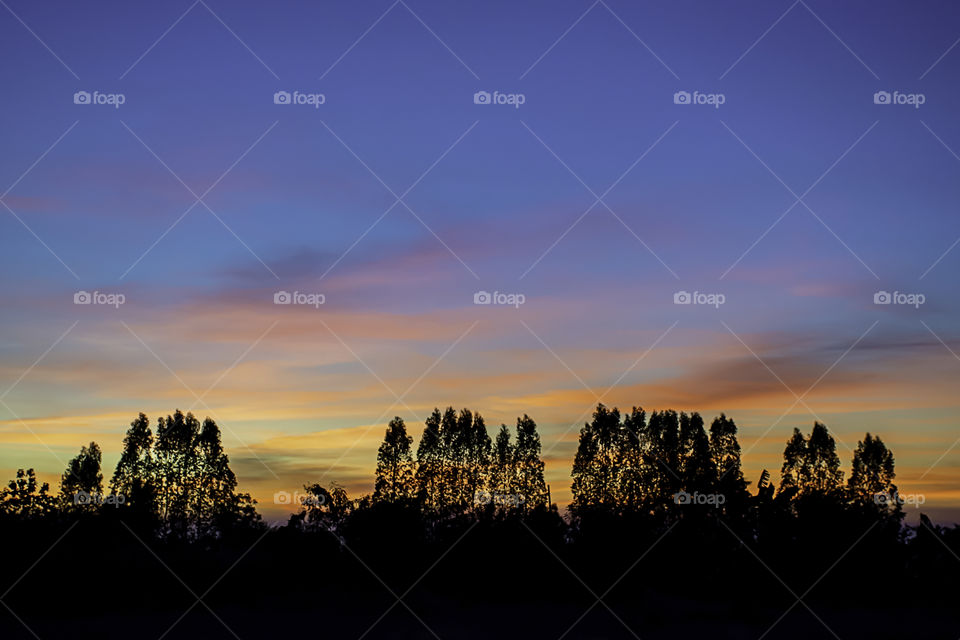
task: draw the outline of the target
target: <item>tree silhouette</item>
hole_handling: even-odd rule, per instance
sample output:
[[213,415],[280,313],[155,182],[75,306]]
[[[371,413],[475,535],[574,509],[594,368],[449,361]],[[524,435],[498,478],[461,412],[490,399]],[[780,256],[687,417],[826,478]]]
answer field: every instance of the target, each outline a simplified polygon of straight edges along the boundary
[[805,466],[807,462],[807,445],[806,440],[799,428],[794,428],[792,436],[788,441],[783,453],[783,463],[781,469],[781,477],[780,492],[785,494],[798,492],[803,481],[804,483],[807,473]]
[[[711,493],[718,490],[718,469],[717,462],[718,456],[713,451],[705,430],[703,420],[699,413],[695,412],[688,417],[685,413],[680,413],[680,443],[682,458],[680,470],[685,492]],[[739,457],[736,464],[739,472]]]
[[622,446],[623,436],[619,411],[615,408],[611,411],[599,403],[591,422],[584,425],[581,430],[578,448],[575,456],[572,473],[572,490],[573,498],[571,509],[574,513],[581,513],[598,507],[611,512],[616,511],[619,501],[618,475],[622,467]]
[[509,428],[502,424],[493,445],[489,472],[488,491],[494,494],[506,495],[513,493],[516,485],[515,468],[515,456]]
[[463,472],[463,462],[466,456],[466,434],[462,431],[465,424],[468,428],[472,423],[472,415],[464,420],[460,419],[453,407],[447,407],[443,414],[441,422],[441,474],[440,495],[439,502],[442,510],[448,513],[455,513],[464,507],[461,492],[461,480]]
[[331,492],[318,483],[310,485],[303,485],[306,496],[301,498],[299,511],[291,517],[291,521],[298,523],[309,530],[324,530],[336,534],[340,532],[347,519],[354,509],[354,505],[343,488],[335,484]]
[[464,422],[461,430],[465,435],[464,476],[463,501],[468,505],[478,506],[478,496],[485,492],[489,479],[489,469],[492,450],[492,442],[486,429],[485,422],[479,412],[474,414],[469,425],[465,421],[470,419],[470,411],[464,409],[459,419]]
[[656,469],[650,450],[650,441],[645,412],[642,408],[633,407],[631,413],[624,415],[620,447],[620,463],[618,483],[618,499],[623,509],[631,513],[637,513],[650,503],[650,488],[655,482]]
[[681,479],[678,472],[681,462],[679,422],[679,416],[675,410],[664,410],[651,414],[651,433],[656,435],[654,446],[658,479],[657,484],[657,499],[663,501],[667,500],[681,489]]
[[56,501],[49,493],[50,488],[47,482],[39,483],[33,468],[25,470],[21,468],[17,470],[15,479],[10,481],[7,487],[0,491],[0,511],[3,515],[23,519],[29,519],[38,518],[52,513],[55,507]]
[[181,537],[202,537],[217,536],[226,529],[255,525],[261,520],[250,494],[236,492],[238,482],[222,444],[221,432],[215,421],[207,417],[202,423],[191,413],[184,414],[178,409],[172,415],[158,420],[155,438],[151,431],[148,418],[142,413],[132,422],[125,436],[123,450],[110,485],[111,495],[124,495],[124,510],[157,521],[163,534]]
[[741,449],[737,437],[737,427],[734,421],[721,413],[720,417],[715,418],[710,427],[710,447],[711,455],[718,472],[718,478],[715,491],[724,496],[722,511],[729,515],[739,514],[743,515],[747,509],[746,501],[748,500],[747,483],[743,475],[741,465]]
[[536,424],[528,415],[525,414],[517,420],[516,432],[516,444],[514,448],[514,460],[515,478],[512,489],[505,493],[515,496],[515,501],[521,512],[528,512],[539,507],[544,507],[548,506],[547,488],[544,477],[544,464],[540,457],[541,451],[541,443]]
[[896,492],[896,486],[892,483],[896,475],[894,467],[894,459],[892,454],[883,443],[880,437],[873,437],[868,431],[863,441],[859,441],[853,457],[851,474],[848,480],[848,490],[853,498],[864,501],[875,502],[874,498],[878,494],[892,494]]
[[67,467],[61,478],[60,500],[64,508],[68,509],[95,510],[101,500],[103,488],[103,476],[101,472],[101,464],[102,454],[99,446],[96,442],[92,442],[87,446],[82,447],[80,453],[68,463]]
[[110,491],[113,496],[122,495],[127,509],[134,509],[143,514],[151,514],[156,511],[157,489],[154,483],[155,470],[152,452],[154,438],[149,425],[149,418],[141,412],[138,417],[131,422],[123,442],[123,449],[110,484]]
[[155,466],[161,519],[172,533],[185,535],[189,526],[189,514],[190,496],[193,489],[191,476],[197,462],[194,446],[200,431],[200,422],[190,413],[185,415],[177,409],[172,416],[161,417],[158,422],[155,445]]
[[[0,575],[19,554],[32,560],[55,548],[31,576],[53,579],[45,570],[83,571],[69,562],[92,544],[106,542],[121,559],[143,553],[142,544],[115,527],[119,518],[191,584],[213,568],[245,572],[231,599],[258,585],[319,599],[336,606],[369,587],[367,572],[357,571],[358,559],[392,586],[432,568],[418,586],[424,597],[447,597],[452,584],[469,597],[503,602],[535,589],[539,598],[567,598],[564,564],[590,584],[618,584],[618,591],[604,596],[635,603],[639,594],[653,593],[658,607],[677,594],[685,603],[701,598],[734,602],[773,568],[785,584],[816,585],[821,598],[876,601],[879,596],[895,597],[898,584],[922,602],[954,602],[957,584],[944,567],[960,549],[960,528],[936,526],[922,513],[920,526],[906,527],[896,495],[894,458],[881,439],[869,433],[857,445],[845,487],[834,440],[823,424],[815,423],[809,437],[795,429],[784,450],[781,487],[777,496],[766,469],[758,476],[756,497],[747,493],[735,421],[721,414],[706,428],[700,413],[634,408],[627,414],[600,404],[582,428],[572,471],[574,498],[567,521],[550,504],[536,422],[526,414],[517,418],[515,430],[503,424],[491,443],[482,416],[472,410],[435,409],[428,418],[413,463],[413,439],[399,416],[389,422],[378,451],[374,492],[351,499],[337,483],[306,485],[286,526],[263,527],[251,496],[239,492],[216,422],[177,411],[151,426],[143,413],[131,422],[109,491],[127,498],[119,509],[74,508],[72,495],[102,492],[101,451],[95,442],[81,448],[62,475],[58,499],[32,470],[22,470],[0,493],[0,544],[14,550],[0,566]],[[112,596],[133,602],[164,595],[164,590],[121,562],[118,569],[105,564],[101,585],[129,585]],[[462,567],[492,554],[499,564],[463,580]],[[82,518],[84,524],[57,546],[65,525]],[[640,557],[647,571],[623,574],[624,565]],[[765,606],[777,604],[762,588],[750,596]],[[680,500],[681,491],[709,500]],[[14,585],[25,565],[5,581]]]
[[760,477],[757,483],[758,493],[758,497],[763,501],[769,501],[774,497],[775,487],[770,481],[770,475],[768,469],[763,469]]
[[808,439],[796,428],[784,451],[784,460],[782,468],[781,492],[797,492],[803,495],[811,495],[828,496],[837,494],[843,489],[843,473],[840,467],[840,460],[836,450],[836,443],[825,425],[816,421]]
[[744,513],[749,507],[745,481],[741,470],[740,447],[736,437],[736,424],[722,415],[713,421],[708,439],[700,413],[685,414],[670,410],[654,411],[647,417],[643,409],[634,407],[621,424],[619,411],[599,404],[591,422],[582,428],[572,473],[572,513],[577,516],[598,509],[606,513],[657,514],[662,518],[671,511],[679,493],[722,494],[724,499],[710,499],[728,513]]
[[738,485],[744,482],[741,467],[741,449],[736,437],[737,429],[735,422],[721,413],[719,417],[715,418],[710,427],[710,449],[712,458],[720,476],[729,476],[733,485]]
[[465,408],[458,412],[449,406],[442,414],[436,408],[426,421],[424,432],[417,450],[417,468],[415,479],[418,499],[425,508],[436,513],[451,515],[462,514],[478,506],[476,502],[491,481],[491,459],[493,447],[481,415]]
[[193,445],[195,453],[191,458],[195,463],[189,483],[193,490],[190,495],[189,506],[190,516],[194,526],[200,535],[214,535],[225,526],[259,520],[259,516],[251,518],[250,509],[254,503],[249,494],[236,494],[237,480],[229,465],[229,459],[222,446],[220,429],[212,419],[206,418]]
[[843,473],[840,469],[840,461],[836,448],[836,443],[825,425],[816,421],[807,443],[807,463],[806,467],[809,471],[808,489],[823,494],[832,494],[842,489]]
[[850,475],[847,485],[847,491],[850,499],[855,504],[873,511],[879,511],[885,516],[899,521],[903,516],[897,488],[893,481],[896,475],[893,455],[887,448],[879,437],[873,437],[870,433],[866,433],[864,440],[860,441],[854,453]]
[[417,469],[415,477],[419,500],[428,511],[438,512],[443,506],[442,498],[444,451],[443,435],[441,431],[442,417],[438,409],[434,409],[431,415],[426,419],[424,431],[417,449]]
[[401,417],[396,417],[389,423],[383,442],[378,449],[374,497],[373,502],[393,502],[413,498],[415,494],[413,462],[411,454],[412,437],[408,436],[404,422]]

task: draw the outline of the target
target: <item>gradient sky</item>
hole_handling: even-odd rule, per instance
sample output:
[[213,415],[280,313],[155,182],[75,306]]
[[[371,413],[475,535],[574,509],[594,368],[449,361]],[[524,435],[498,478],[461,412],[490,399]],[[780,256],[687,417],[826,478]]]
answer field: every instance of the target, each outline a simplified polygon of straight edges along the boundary
[[[837,438],[845,470],[863,432],[879,433],[895,453],[901,493],[925,495],[924,510],[942,521],[960,520],[958,303],[960,159],[960,11],[953,3],[851,2],[522,2],[243,2],[87,3],[4,0],[0,13],[0,195],[0,402],[0,475],[31,466],[55,486],[67,460],[90,439],[102,444],[109,478],[128,424],[142,410],[154,420],[178,408],[217,419],[240,482],[271,520],[285,515],[272,494],[318,481],[341,483],[354,495],[371,491],[376,449],[388,420],[399,414],[419,438],[423,419],[435,405],[479,409],[491,430],[528,412],[540,426],[553,498],[565,505],[577,431],[596,404],[699,411],[709,420],[723,410],[738,422],[749,480],[768,467],[777,483],[782,448],[792,429],[823,420]],[[274,305],[275,291],[324,293],[323,307]],[[80,290],[125,294],[120,308],[73,304]],[[479,290],[524,294],[522,307],[472,304]],[[723,293],[722,307],[673,304],[677,291]],[[873,304],[876,291],[923,293],[923,306]],[[276,91],[324,94],[322,106],[274,104]],[[522,106],[473,103],[476,91],[524,94]],[[73,103],[77,91],[124,95],[121,107]],[[874,104],[877,91],[923,94],[923,105]],[[723,105],[674,104],[677,91],[724,95]]]

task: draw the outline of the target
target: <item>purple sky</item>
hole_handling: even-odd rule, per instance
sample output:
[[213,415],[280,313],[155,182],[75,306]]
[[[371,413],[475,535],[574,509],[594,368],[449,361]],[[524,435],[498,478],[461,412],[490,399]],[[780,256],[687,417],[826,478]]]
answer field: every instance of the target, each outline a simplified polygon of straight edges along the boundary
[[[926,496],[925,510],[943,521],[960,519],[957,382],[960,378],[958,315],[960,148],[960,12],[952,3],[846,2],[631,3],[627,2],[253,2],[84,3],[5,0],[0,10],[0,141],[0,270],[0,473],[31,465],[54,482],[69,457],[91,438],[102,443],[108,477],[130,419],[189,409],[220,421],[240,482],[276,517],[272,494],[318,480],[370,491],[377,443],[392,415],[403,416],[416,436],[433,406],[470,406],[494,426],[527,412],[540,424],[553,496],[565,504],[576,432],[596,402],[728,414],[739,422],[749,479],[768,467],[778,483],[779,457],[791,429],[824,420],[838,439],[844,467],[863,432],[879,433],[896,454],[901,492]],[[324,295],[323,306],[273,304],[278,291]],[[473,304],[477,291],[524,295],[522,306]],[[119,307],[102,304],[73,304],[77,291],[125,296]],[[675,293],[722,294],[722,304],[674,304]],[[878,291],[903,294],[875,305]]]

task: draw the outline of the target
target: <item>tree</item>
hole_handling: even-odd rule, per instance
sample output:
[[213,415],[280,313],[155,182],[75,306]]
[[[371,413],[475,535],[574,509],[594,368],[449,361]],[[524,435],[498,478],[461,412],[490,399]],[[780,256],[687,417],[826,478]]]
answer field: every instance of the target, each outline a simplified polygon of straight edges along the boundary
[[95,510],[102,500],[103,482],[103,476],[101,472],[101,464],[102,454],[99,445],[95,442],[91,442],[88,446],[82,447],[80,453],[71,460],[61,478],[60,500],[63,507],[69,510],[77,509],[90,510]]
[[724,511],[728,513],[745,511],[746,491],[747,483],[743,476],[741,464],[741,449],[737,437],[737,427],[734,421],[722,414],[712,422],[710,429],[710,448],[711,456],[717,471],[717,492],[725,496]]
[[440,428],[442,446],[441,453],[441,470],[440,497],[439,501],[441,510],[447,510],[456,511],[461,502],[460,492],[463,463],[465,456],[465,443],[466,435],[461,431],[465,421],[468,426],[472,422],[472,418],[467,420],[458,419],[457,413],[453,408],[448,406],[443,413]]
[[197,460],[194,445],[199,434],[200,424],[192,413],[184,414],[177,409],[173,415],[158,420],[155,448],[156,476],[160,505],[160,517],[171,529],[184,534],[189,524],[190,495],[194,487],[192,481]]
[[[470,503],[477,505],[477,496],[485,490],[488,482],[489,468],[492,451],[492,442],[486,429],[485,422],[479,413],[475,413],[471,424],[464,425],[463,429],[467,435],[464,462],[465,468],[464,477],[465,485],[463,489],[464,498]],[[464,410],[469,417],[470,411]]]
[[655,484],[656,466],[650,455],[651,441],[644,409],[634,406],[629,414],[624,415],[621,454],[622,465],[619,471],[618,486],[618,498],[621,505],[626,511],[637,513],[651,500],[651,487]]
[[770,475],[768,469],[763,469],[757,484],[758,491],[757,495],[763,502],[769,502],[773,498],[775,487],[770,481]]
[[414,476],[411,449],[413,438],[408,436],[404,422],[399,416],[389,422],[383,442],[378,449],[375,487],[373,502],[394,502],[414,497]]
[[680,471],[685,491],[689,493],[697,492],[702,493],[709,493],[716,490],[718,482],[718,470],[713,452],[705,430],[703,420],[699,413],[694,412],[689,417],[682,413],[680,417],[680,443],[682,458]]
[[573,500],[570,509],[575,513],[599,507],[612,512],[617,509],[619,502],[618,473],[622,466],[621,445],[622,435],[619,412],[616,408],[609,410],[601,403],[594,412],[592,422],[585,424],[580,433],[578,449],[575,456],[572,474],[572,486]]
[[426,509],[433,511],[440,510],[442,503],[443,469],[444,448],[441,430],[442,417],[439,410],[435,408],[432,414],[426,419],[424,431],[417,449],[417,468],[415,479],[419,500]]
[[710,445],[711,455],[720,475],[728,475],[741,481],[743,480],[741,465],[741,449],[736,436],[737,432],[737,427],[734,421],[721,413],[719,417],[715,418],[710,428]]
[[255,502],[248,494],[235,492],[238,483],[222,443],[221,431],[214,420],[207,418],[202,423],[191,413],[184,414],[178,410],[172,415],[158,420],[155,438],[151,431],[148,417],[142,413],[132,422],[124,440],[124,448],[110,484],[111,495],[124,497],[126,508],[161,525],[162,533],[184,537],[218,536],[229,528],[256,524],[260,518],[255,509]]
[[651,500],[654,505],[663,505],[673,500],[672,496],[681,489],[681,479],[679,475],[680,461],[680,446],[679,417],[673,410],[651,412],[647,426],[648,443],[644,448],[646,458],[654,469],[649,483]]
[[780,493],[799,493],[803,495],[819,495],[823,496],[834,495],[842,489],[843,473],[840,469],[840,461],[836,449],[836,443],[825,425],[816,421],[809,438],[805,438],[799,429],[795,429],[784,450],[784,461],[781,470],[782,477]]
[[862,505],[875,505],[885,511],[900,511],[900,506],[897,500],[897,487],[893,483],[895,476],[894,457],[879,437],[874,437],[868,432],[863,441],[860,441],[854,453],[851,472],[847,486],[849,496],[853,501]]
[[452,513],[463,513],[471,509],[479,493],[483,491],[487,481],[492,445],[482,417],[465,408],[458,412],[449,406],[442,414],[437,408],[426,421],[424,433],[417,451],[417,464],[416,483],[419,498],[428,509]]
[[675,410],[665,410],[660,412],[659,443],[659,458],[663,488],[665,495],[673,495],[679,488],[680,479],[679,472],[681,461],[679,425],[679,416]]
[[781,476],[780,493],[797,492],[806,476],[805,466],[807,462],[807,445],[806,440],[799,428],[794,428],[792,436],[788,441],[783,454],[783,463],[781,469]]
[[522,418],[518,418],[516,429],[517,433],[516,444],[514,448],[515,490],[508,494],[514,496],[521,512],[527,512],[536,508],[549,506],[547,502],[547,489],[544,477],[544,464],[540,456],[541,452],[541,443],[536,424],[528,415],[524,414]]
[[494,443],[492,453],[487,487],[490,493],[504,495],[513,493],[516,482],[515,475],[515,461],[514,448],[511,442],[511,436],[509,428],[502,424]]
[[33,468],[25,470],[21,468],[17,470],[15,479],[10,481],[5,489],[0,490],[0,514],[21,519],[33,519],[51,514],[55,506],[55,500],[49,493],[50,488],[48,482],[39,483]]
[[840,461],[836,448],[836,443],[825,425],[816,421],[807,443],[807,467],[809,471],[809,478],[806,484],[805,490],[827,495],[833,494],[842,488],[843,478],[843,473],[840,469]]
[[146,513],[151,513],[156,510],[157,488],[155,481],[155,468],[152,449],[154,440],[147,416],[141,412],[136,420],[131,422],[123,442],[123,449],[110,484],[110,490],[112,497],[123,496],[123,504],[130,508]]
[[217,534],[219,524],[230,520],[235,509],[243,507],[236,502],[235,490],[237,486],[237,479],[229,464],[229,459],[222,446],[221,435],[218,425],[210,418],[206,417],[192,446],[193,452],[190,457],[195,466],[189,470],[190,479],[185,482],[192,487],[189,504],[189,516],[201,535]]
[[298,520],[310,529],[322,529],[338,535],[348,517],[353,509],[353,504],[342,487],[333,484],[333,490],[329,491],[317,482],[311,485],[304,485],[304,489],[307,495],[301,499],[301,510],[293,516],[291,520]]

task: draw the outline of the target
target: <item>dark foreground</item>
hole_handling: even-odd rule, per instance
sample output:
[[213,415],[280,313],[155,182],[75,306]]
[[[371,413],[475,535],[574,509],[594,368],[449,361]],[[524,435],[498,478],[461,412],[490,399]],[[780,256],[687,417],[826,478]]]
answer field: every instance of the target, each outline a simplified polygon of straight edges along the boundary
[[762,638],[808,639],[815,638],[956,638],[960,632],[960,619],[955,608],[905,608],[895,605],[864,608],[812,602],[813,614],[801,603],[790,609],[792,598],[784,598],[780,607],[745,605],[734,608],[721,603],[664,598],[646,593],[633,604],[613,603],[613,614],[602,604],[592,605],[589,601],[555,602],[480,603],[412,594],[403,600],[414,613],[372,589],[361,602],[329,602],[308,594],[296,599],[283,598],[255,603],[218,603],[210,613],[201,603],[185,614],[193,598],[170,598],[182,606],[161,611],[109,611],[105,602],[88,614],[73,615],[64,610],[38,618],[22,616],[30,631],[8,613],[0,626],[0,637],[18,640],[68,638],[141,639],[213,639],[295,637],[394,639],[488,639],[527,638],[652,639],[703,638],[756,640]]
[[211,543],[159,541],[122,519],[94,518],[59,527],[21,525],[0,529],[2,543],[0,633],[2,639],[117,638],[238,638],[242,639],[286,637],[491,639],[740,638],[957,638],[960,634],[960,613],[957,606],[959,566],[955,538],[915,532],[911,540],[892,540],[876,526],[829,526],[829,522],[775,538],[776,545],[751,541],[741,523],[710,519],[677,522],[664,530],[619,521],[578,530],[575,539],[554,513],[506,521],[452,521],[425,541],[421,525],[407,522],[400,511],[361,529],[337,534],[294,526],[251,529]]

